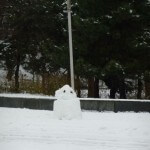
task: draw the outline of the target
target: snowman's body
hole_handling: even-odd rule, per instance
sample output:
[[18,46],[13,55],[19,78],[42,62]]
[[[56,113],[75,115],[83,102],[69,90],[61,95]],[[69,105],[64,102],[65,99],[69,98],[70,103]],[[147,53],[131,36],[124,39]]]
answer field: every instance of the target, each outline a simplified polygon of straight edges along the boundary
[[74,91],[70,86],[66,85],[64,86],[60,89],[56,91],[55,95],[57,99],[58,100],[54,101],[54,116],[59,119],[80,119],[81,117],[81,110],[79,98],[78,100],[76,94]]

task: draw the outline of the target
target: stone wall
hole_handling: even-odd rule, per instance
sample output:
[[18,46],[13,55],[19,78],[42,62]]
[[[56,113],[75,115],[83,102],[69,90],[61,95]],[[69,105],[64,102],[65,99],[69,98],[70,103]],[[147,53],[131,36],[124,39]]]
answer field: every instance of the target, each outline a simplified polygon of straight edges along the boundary
[[[85,100],[87,99],[80,99],[81,105],[82,110],[106,111],[121,112],[127,111],[142,112],[150,112],[150,102],[149,100],[145,101],[135,101],[129,100],[131,101],[121,100],[105,100],[101,99],[97,100],[91,99]],[[22,98],[4,97],[0,97],[0,107],[4,107],[21,108],[37,109],[42,110],[53,110],[53,104],[55,99],[42,99],[26,98]]]

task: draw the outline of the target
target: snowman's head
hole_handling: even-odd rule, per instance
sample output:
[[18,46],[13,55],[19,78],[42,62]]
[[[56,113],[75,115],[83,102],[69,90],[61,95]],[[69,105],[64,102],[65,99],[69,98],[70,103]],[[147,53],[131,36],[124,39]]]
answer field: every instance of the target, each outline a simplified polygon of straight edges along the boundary
[[60,99],[64,100],[67,100],[77,98],[77,96],[73,89],[68,85],[64,85],[63,87],[55,92],[55,96],[56,98],[62,100]]

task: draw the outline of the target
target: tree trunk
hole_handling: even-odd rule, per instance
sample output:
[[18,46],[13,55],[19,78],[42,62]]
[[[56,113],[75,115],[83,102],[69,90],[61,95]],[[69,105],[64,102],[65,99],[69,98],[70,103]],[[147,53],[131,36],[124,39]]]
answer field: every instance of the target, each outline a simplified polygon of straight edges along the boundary
[[77,85],[76,87],[77,89],[77,96],[80,97],[81,97],[81,89],[80,78],[78,74],[77,76],[77,83],[76,81]]
[[42,91],[45,95],[45,84],[46,78],[45,80],[46,76],[45,78],[45,73],[43,73],[42,76]]
[[137,99],[141,99],[142,97],[142,83],[141,78],[138,78],[138,88],[137,95]]
[[68,69],[67,78],[67,84],[71,86],[71,80],[70,69],[68,67],[67,71]]
[[97,78],[95,78],[94,83],[94,98],[99,98],[99,79]]
[[16,57],[16,64],[15,77],[15,92],[19,92],[19,75],[20,61],[20,54],[17,50]]
[[94,97],[94,78],[90,77],[92,78],[88,78],[88,97]]
[[35,82],[35,73],[33,71],[32,76],[33,74],[32,81],[34,85]]
[[148,71],[147,74],[146,72],[144,76],[145,88],[145,97],[146,99],[150,99],[150,73]]
[[121,79],[119,89],[120,95],[120,99],[126,99],[126,93],[125,80],[123,79]]
[[145,85],[145,97],[146,99],[150,99],[150,82],[147,82],[146,80]]
[[115,95],[117,91],[115,88],[111,88],[110,91],[110,97],[111,99],[115,99]]
[[13,72],[14,74],[13,70],[8,68],[7,71],[8,69],[7,76],[6,77],[8,81],[11,81],[13,76]]

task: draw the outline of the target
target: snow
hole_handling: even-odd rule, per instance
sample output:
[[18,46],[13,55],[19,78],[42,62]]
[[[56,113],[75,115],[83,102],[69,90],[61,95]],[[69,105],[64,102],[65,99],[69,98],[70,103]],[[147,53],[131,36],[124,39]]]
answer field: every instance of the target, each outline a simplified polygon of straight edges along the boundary
[[55,97],[58,99],[64,100],[68,100],[77,98],[77,96],[74,90],[68,85],[64,85],[63,87],[56,91],[55,92]]
[[59,119],[65,119],[69,120],[74,119],[81,119],[81,108],[79,99],[77,99],[77,96],[74,90],[68,85],[64,85],[63,87],[55,92],[55,96],[57,99],[58,100],[54,101],[54,116]]
[[20,76],[23,75],[25,79],[32,80],[33,76],[33,75],[23,68],[23,66],[20,66],[19,70]]
[[[24,78],[25,79],[32,80],[33,76],[32,74],[27,71],[21,66],[20,65],[19,72],[20,76],[23,76]],[[8,80],[6,78],[7,74],[7,70],[3,69],[5,68],[0,68],[0,82],[5,82]]]
[[89,100],[92,101],[90,100],[97,101],[122,101],[133,102],[131,101],[136,102],[150,102],[150,100],[143,99],[139,100],[141,99],[113,99],[99,98],[78,98],[81,100],[87,100],[85,101]]
[[105,112],[101,113],[97,112],[82,112],[82,120],[59,120],[53,118],[53,111],[35,110],[24,109],[8,108],[0,108],[0,150],[150,150],[150,113],[121,113]]
[[0,93],[0,97],[6,97],[19,98],[27,98],[40,99],[56,99],[54,97],[46,95],[36,94],[22,93]]
[[73,99],[71,100],[58,100],[54,101],[54,114],[55,118],[66,120],[79,119],[81,119],[81,112],[80,101],[77,99]]
[[[110,89],[109,89],[106,87],[99,89],[99,94],[100,98],[104,99],[102,98],[106,99],[109,99],[110,95],[109,97],[110,93]],[[88,97],[88,90],[86,89],[81,89],[81,97],[83,98]],[[100,84],[101,87],[105,85],[103,85],[101,86]]]
[[[37,94],[21,93],[0,93],[0,97],[11,97],[16,98],[14,97],[19,98],[27,98],[42,99],[53,99],[51,100],[59,98],[59,96],[53,97],[55,96],[51,96],[45,95]],[[115,99],[99,98],[78,98],[76,99],[83,100],[91,100],[96,101],[94,100],[99,101],[128,101],[132,102],[130,101],[137,102],[150,102],[150,100],[142,99],[143,100],[135,99]]]
[[4,69],[0,69],[0,82],[2,82],[6,81],[6,71]]

